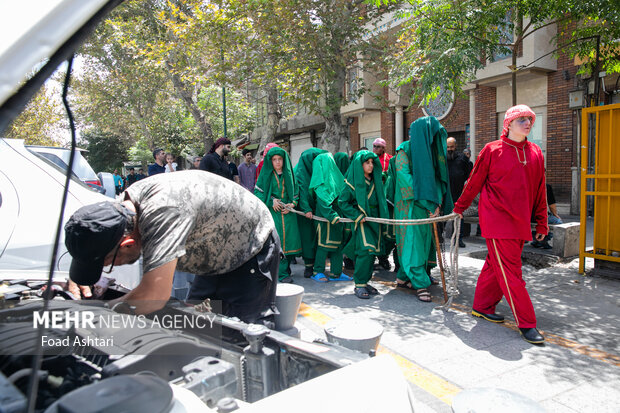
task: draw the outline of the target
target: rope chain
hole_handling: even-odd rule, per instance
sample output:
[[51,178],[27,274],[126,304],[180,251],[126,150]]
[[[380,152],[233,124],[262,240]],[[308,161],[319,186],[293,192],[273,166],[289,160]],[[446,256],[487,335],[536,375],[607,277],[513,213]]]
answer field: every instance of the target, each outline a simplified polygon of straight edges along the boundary
[[[453,212],[447,215],[423,219],[392,219],[365,217],[366,222],[372,222],[387,225],[422,225],[442,222],[453,221],[453,232],[450,241],[449,265],[447,265],[445,254],[445,248],[440,248],[441,254],[438,250],[438,259],[442,260],[446,281],[446,292],[448,296],[447,302],[436,307],[438,309],[447,310],[451,305],[454,298],[459,295],[458,284],[458,253],[461,222],[460,216]],[[287,206],[283,208],[298,215],[305,217],[305,213],[291,208]],[[317,216],[313,214],[311,219],[316,221],[329,223],[330,221],[325,218]],[[355,221],[347,218],[340,218],[337,223],[355,223]]]

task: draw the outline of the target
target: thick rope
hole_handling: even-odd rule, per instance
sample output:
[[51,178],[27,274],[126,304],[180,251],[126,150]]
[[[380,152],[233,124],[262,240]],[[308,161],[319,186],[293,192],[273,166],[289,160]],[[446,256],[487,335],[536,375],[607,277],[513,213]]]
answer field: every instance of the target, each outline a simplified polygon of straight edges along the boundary
[[[461,220],[460,216],[454,212],[448,215],[422,219],[390,219],[367,217],[364,219],[368,222],[372,222],[387,225],[424,225],[439,222],[453,221],[453,232],[450,242],[449,265],[446,264],[445,251],[438,251],[438,259],[442,260],[445,272],[446,284],[446,292],[448,296],[447,302],[435,308],[445,310],[449,309],[454,298],[459,295],[458,284],[458,246],[460,234]],[[299,215],[305,217],[305,213],[281,204],[284,209]],[[325,218],[313,215],[311,219],[322,222],[331,222]],[[353,223],[356,221],[346,218],[340,218],[338,223]]]

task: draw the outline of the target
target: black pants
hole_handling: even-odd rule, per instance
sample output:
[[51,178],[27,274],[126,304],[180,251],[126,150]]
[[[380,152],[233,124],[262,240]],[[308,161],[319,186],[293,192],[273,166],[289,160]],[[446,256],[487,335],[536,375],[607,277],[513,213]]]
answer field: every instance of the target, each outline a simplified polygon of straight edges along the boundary
[[274,230],[257,255],[253,257],[241,266],[225,274],[203,276],[199,275],[195,277],[190,289],[188,300],[203,300],[207,298],[222,301],[222,315],[236,317],[247,323],[262,323],[271,328],[274,320],[276,287],[278,279],[278,269],[280,258],[280,242],[277,234]]

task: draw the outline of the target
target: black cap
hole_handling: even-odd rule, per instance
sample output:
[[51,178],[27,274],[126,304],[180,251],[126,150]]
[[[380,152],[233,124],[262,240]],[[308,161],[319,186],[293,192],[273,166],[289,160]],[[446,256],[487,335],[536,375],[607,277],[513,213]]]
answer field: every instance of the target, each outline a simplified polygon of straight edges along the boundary
[[128,224],[129,217],[136,215],[121,204],[109,202],[102,202],[85,206],[77,210],[65,225],[65,245],[73,258],[70,268],[70,279],[81,285],[92,285],[98,281],[102,272],[105,258],[118,244],[121,239]]

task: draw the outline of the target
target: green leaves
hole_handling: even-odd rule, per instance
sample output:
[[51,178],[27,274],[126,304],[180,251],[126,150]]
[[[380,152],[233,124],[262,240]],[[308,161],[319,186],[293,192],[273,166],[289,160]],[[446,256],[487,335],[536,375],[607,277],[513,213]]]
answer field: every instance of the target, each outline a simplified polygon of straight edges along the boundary
[[[485,66],[487,60],[492,60],[498,56],[516,55],[522,41],[536,31],[556,23],[559,35],[555,39],[556,47],[573,56],[592,56],[593,42],[581,39],[593,36],[601,36],[601,43],[607,46],[602,52],[605,68],[611,71],[618,67],[619,55],[618,49],[620,8],[607,0],[592,0],[580,2],[569,0],[502,0],[498,1],[476,0],[409,0],[406,5],[411,8],[411,16],[399,34],[399,38],[385,62],[393,67],[390,73],[390,84],[397,85],[411,83],[415,85],[412,103],[425,102],[434,96],[440,85],[459,94],[464,84],[473,79],[477,71]],[[567,30],[571,22],[579,22],[570,34]],[[375,0],[374,4],[382,4],[387,2]]]

